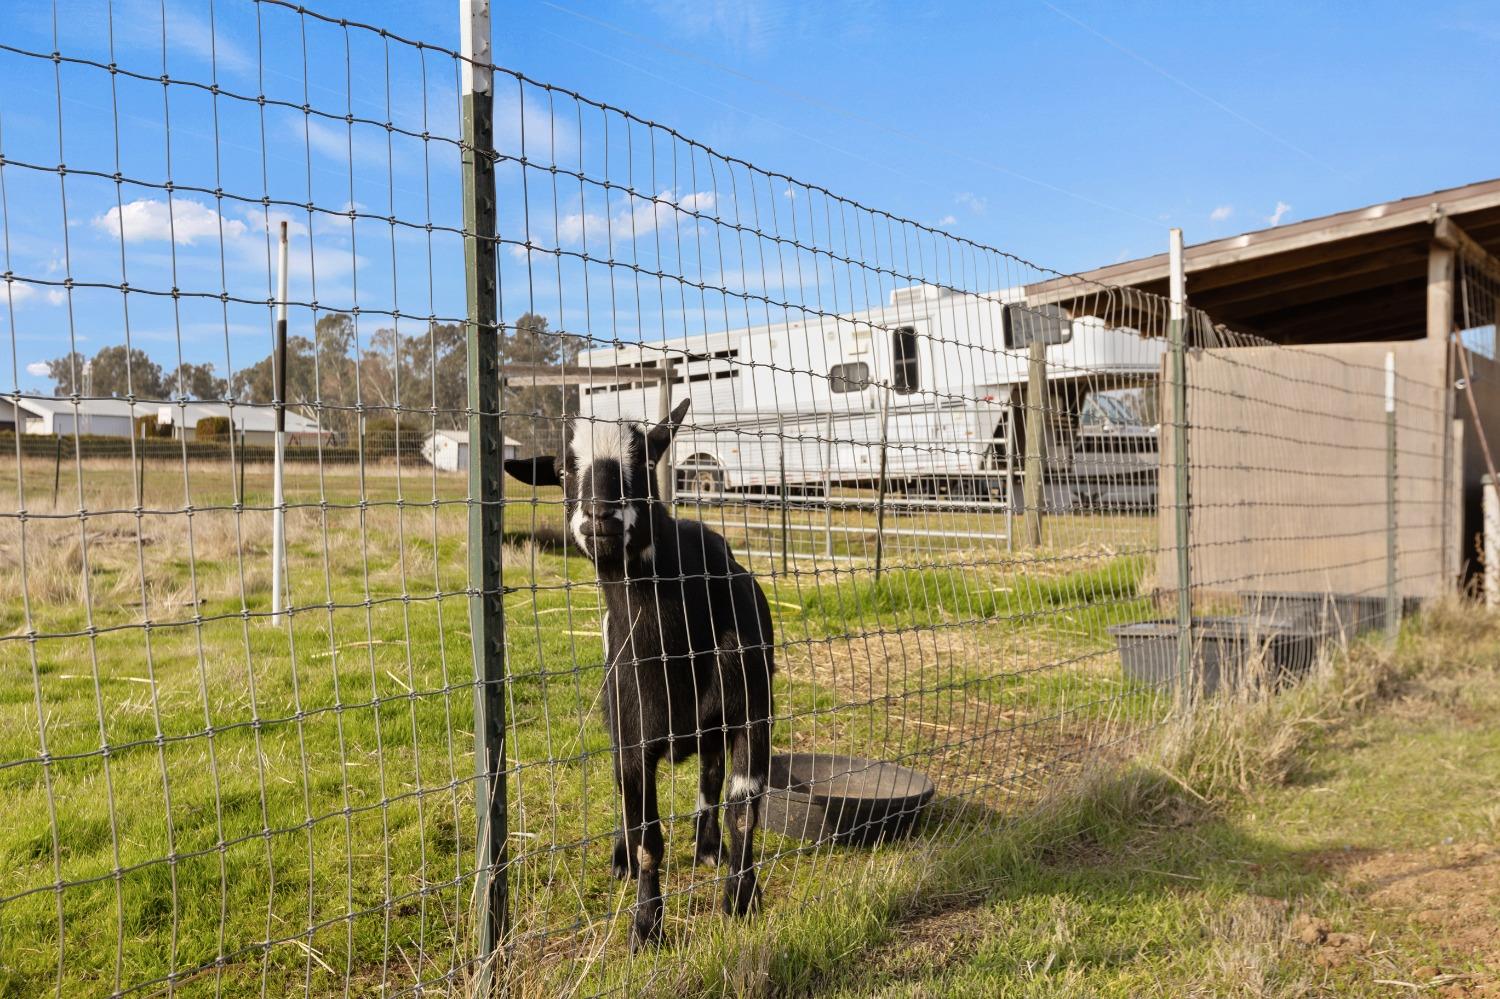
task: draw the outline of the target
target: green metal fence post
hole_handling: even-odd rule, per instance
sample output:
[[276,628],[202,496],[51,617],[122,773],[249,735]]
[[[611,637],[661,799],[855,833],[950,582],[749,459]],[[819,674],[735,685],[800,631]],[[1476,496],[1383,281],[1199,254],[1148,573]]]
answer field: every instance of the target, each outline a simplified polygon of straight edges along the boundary
[[464,200],[467,368],[470,455],[469,480],[469,566],[470,610],[475,676],[476,807],[478,828],[475,896],[479,981],[478,996],[492,993],[507,927],[507,840],[504,687],[506,676],[502,581],[503,505],[503,440],[500,416],[500,381],[495,186],[493,140],[493,100],[489,0],[460,0],[462,47],[462,180]]
[[1177,566],[1178,621],[1178,692],[1184,703],[1190,703],[1193,686],[1192,665],[1193,652],[1190,535],[1189,419],[1187,409],[1185,272],[1183,258],[1183,237],[1180,227],[1170,230],[1169,258],[1170,280],[1170,309],[1169,332],[1173,409],[1173,426],[1174,511]]
[[1385,404],[1387,445],[1386,452],[1386,513],[1387,555],[1385,629],[1388,640],[1394,641],[1399,630],[1401,606],[1397,590],[1397,445],[1395,362],[1394,352],[1387,352],[1385,363]]

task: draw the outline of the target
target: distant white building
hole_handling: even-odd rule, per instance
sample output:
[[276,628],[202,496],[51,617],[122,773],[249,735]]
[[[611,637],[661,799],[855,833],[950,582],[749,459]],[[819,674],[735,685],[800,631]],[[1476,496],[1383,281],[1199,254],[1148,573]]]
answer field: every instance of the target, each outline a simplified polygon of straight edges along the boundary
[[[169,428],[173,440],[195,440],[198,421],[216,416],[229,419],[237,441],[247,444],[274,444],[276,414],[274,405],[238,403],[233,406],[220,402],[188,402],[160,405],[155,411],[159,427]],[[284,417],[288,446],[307,446],[332,442],[333,432],[319,427],[316,422],[288,408]]]
[[160,402],[140,400],[133,403],[118,399],[92,399],[75,401],[64,398],[33,398],[0,398],[0,430],[7,429],[26,434],[60,436],[102,436],[128,438],[134,434],[134,418],[156,414]]
[[[440,471],[466,471],[469,467],[469,436],[466,430],[438,430],[428,435],[422,446],[422,456]],[[510,460],[518,456],[520,443],[506,436],[503,447],[503,460]]]

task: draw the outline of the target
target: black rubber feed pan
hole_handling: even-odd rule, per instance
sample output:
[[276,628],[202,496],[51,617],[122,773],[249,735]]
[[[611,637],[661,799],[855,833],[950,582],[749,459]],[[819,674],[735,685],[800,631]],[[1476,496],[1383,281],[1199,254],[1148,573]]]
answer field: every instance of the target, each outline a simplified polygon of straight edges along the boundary
[[932,781],[923,773],[894,764],[835,754],[795,753],[774,755],[770,762],[770,780],[764,803],[763,828],[805,840],[867,845],[909,833],[920,810],[930,802],[936,792]]

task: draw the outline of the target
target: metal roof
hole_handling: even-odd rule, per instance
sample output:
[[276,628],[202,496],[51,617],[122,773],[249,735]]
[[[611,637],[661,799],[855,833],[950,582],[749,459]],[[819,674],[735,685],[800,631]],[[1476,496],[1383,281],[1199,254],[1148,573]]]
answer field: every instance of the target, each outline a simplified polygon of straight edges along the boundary
[[129,417],[153,414],[161,404],[158,400],[138,400],[133,403],[127,400],[112,398],[86,398],[75,401],[71,398],[22,396],[15,401],[20,408],[39,416],[45,413],[91,416],[112,416]]

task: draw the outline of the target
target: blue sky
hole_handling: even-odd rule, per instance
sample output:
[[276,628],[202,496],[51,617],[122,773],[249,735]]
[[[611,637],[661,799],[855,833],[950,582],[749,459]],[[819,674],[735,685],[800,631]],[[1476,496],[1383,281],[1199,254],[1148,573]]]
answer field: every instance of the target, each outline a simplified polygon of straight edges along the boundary
[[[946,3],[659,2],[587,5],[576,0],[511,0],[494,5],[496,62],[670,126],[727,154],[1066,272],[1163,250],[1168,226],[1182,225],[1189,243],[1500,175],[1494,94],[1500,93],[1500,10],[1482,2],[1332,4]],[[45,390],[35,365],[74,346],[87,355],[126,336],[161,361],[213,361],[221,372],[265,356],[270,326],[263,301],[269,293],[267,222],[293,224],[292,298],[333,308],[362,307],[361,337],[394,322],[390,314],[458,316],[463,298],[458,223],[458,155],[451,144],[229,99],[177,84],[167,88],[93,68],[52,62],[0,51],[0,123],[9,267],[16,275],[13,310],[0,298],[0,330],[13,349],[0,358],[0,385]],[[300,18],[286,9],[236,0],[205,4],[168,0],[165,63],[170,76],[277,99],[450,138],[458,130],[452,61],[349,32]],[[2,16],[6,43],[41,53],[60,51],[155,77],[163,72],[163,34],[158,0],[57,0],[14,0]],[[681,317],[665,305],[581,305],[586,267],[569,274],[512,246],[501,271],[508,315],[529,304],[574,326],[627,339],[676,329]],[[528,156],[603,173],[599,136],[615,135],[590,114],[502,84],[498,144],[515,152],[528,127]],[[571,195],[549,228],[521,211],[546,212],[553,187],[533,181],[523,202],[518,169],[501,173],[502,228],[593,252],[600,235],[570,232],[569,220],[642,222],[641,205],[616,193]],[[320,2],[315,8],[456,48],[456,4]],[[653,178],[655,192],[684,210],[721,211],[702,180]],[[668,267],[676,258],[659,247],[631,247],[640,265]],[[641,137],[614,142],[613,179]],[[352,206],[362,215],[396,215],[414,227],[336,215]],[[140,294],[62,284],[120,284],[123,273]],[[60,132],[67,177],[18,165],[57,166]],[[729,283],[730,260],[698,275]],[[259,205],[262,195],[327,211]],[[293,328],[309,324],[306,308],[294,310]]]

